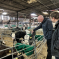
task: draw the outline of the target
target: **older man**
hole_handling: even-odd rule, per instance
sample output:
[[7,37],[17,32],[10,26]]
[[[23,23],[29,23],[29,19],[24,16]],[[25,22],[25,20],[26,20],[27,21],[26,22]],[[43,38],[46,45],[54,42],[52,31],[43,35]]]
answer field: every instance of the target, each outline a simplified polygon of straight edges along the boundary
[[33,30],[34,31],[39,30],[37,29],[43,28],[43,32],[45,37],[47,39],[47,43],[48,51],[47,49],[48,54],[46,59],[51,59],[52,58],[51,53],[51,45],[52,33],[53,26],[51,20],[49,18],[45,18],[41,15],[39,15],[38,18],[38,22],[42,22],[41,23],[38,27]]

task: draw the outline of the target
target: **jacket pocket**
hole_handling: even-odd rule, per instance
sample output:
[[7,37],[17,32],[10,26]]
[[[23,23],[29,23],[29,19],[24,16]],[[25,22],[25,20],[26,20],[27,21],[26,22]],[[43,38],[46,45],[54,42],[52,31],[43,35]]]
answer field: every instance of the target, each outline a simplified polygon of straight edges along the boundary
[[54,44],[54,49],[59,50],[59,40],[57,40]]

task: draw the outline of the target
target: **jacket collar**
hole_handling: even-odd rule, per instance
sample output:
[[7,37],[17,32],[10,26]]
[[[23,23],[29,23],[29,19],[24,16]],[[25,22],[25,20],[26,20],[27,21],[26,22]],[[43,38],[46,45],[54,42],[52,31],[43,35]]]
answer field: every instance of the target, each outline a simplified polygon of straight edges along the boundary
[[59,19],[55,25],[55,30],[57,28],[59,24]]
[[45,23],[45,21],[49,18],[44,18],[43,22],[41,23]]

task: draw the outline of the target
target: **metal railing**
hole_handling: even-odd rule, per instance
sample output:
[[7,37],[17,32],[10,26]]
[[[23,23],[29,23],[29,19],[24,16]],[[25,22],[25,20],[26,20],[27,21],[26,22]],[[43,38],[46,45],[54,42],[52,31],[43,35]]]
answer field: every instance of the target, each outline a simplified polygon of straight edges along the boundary
[[[25,55],[30,52],[33,51],[34,51],[34,54],[33,54],[26,58],[27,59],[31,57],[32,57],[32,59],[34,59],[34,58],[37,59],[38,54],[40,53],[43,47],[46,42],[46,39],[44,37],[42,38],[36,43],[37,39],[41,37],[38,37],[35,41],[35,36],[32,38],[34,38],[33,42],[35,43],[29,47],[35,46],[34,47],[34,49],[26,53],[21,54],[21,55],[14,57],[12,56],[16,53],[17,55],[19,52],[20,51],[22,51],[29,48],[30,47],[22,49],[18,51],[17,51],[13,52],[13,48],[14,48],[18,46],[21,46],[19,45],[11,47],[1,50],[0,51],[0,52],[8,50],[11,50],[11,53],[8,55],[1,57],[0,59],[7,57],[11,55],[12,57],[12,59],[15,59],[20,57],[24,55],[25,54]],[[7,35],[5,35],[1,34],[1,39],[3,42],[3,37],[2,39],[3,36],[7,37],[11,37],[12,38],[11,36]],[[12,42],[14,41],[5,40],[4,41]],[[41,43],[37,46],[36,45],[36,44],[40,43],[39,42]],[[36,49],[39,47],[39,49],[37,51]],[[37,52],[40,48],[40,50],[37,54]],[[19,37],[18,39],[20,39]],[[42,41],[40,41],[41,39]],[[16,39],[15,40],[16,42]],[[42,39],[43,39],[44,40],[42,40]],[[21,43],[21,45],[22,45],[22,44]],[[7,45],[6,44],[6,46],[7,46]],[[23,52],[20,52],[21,53]]]

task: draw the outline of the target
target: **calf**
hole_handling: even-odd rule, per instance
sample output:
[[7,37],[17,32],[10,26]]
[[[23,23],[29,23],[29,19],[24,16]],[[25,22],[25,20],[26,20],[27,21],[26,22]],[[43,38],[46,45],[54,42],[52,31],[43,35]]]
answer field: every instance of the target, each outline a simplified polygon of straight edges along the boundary
[[[10,49],[6,49],[8,50],[1,51],[0,54],[0,58],[3,57],[12,52],[12,50]],[[0,45],[0,46],[0,50],[2,50],[8,48],[10,48],[2,45]],[[13,52],[16,52],[16,50],[17,49],[13,48]],[[16,55],[18,54],[13,54]],[[10,51],[11,51],[11,52],[10,53]],[[9,55],[9,57],[10,57],[10,56]],[[8,59],[9,59],[9,58],[8,57]]]
[[16,38],[17,43],[21,43],[21,39],[20,41],[19,38],[23,38],[24,39],[25,34],[26,36],[26,32],[24,31],[19,31],[15,33],[15,37],[14,41]]

